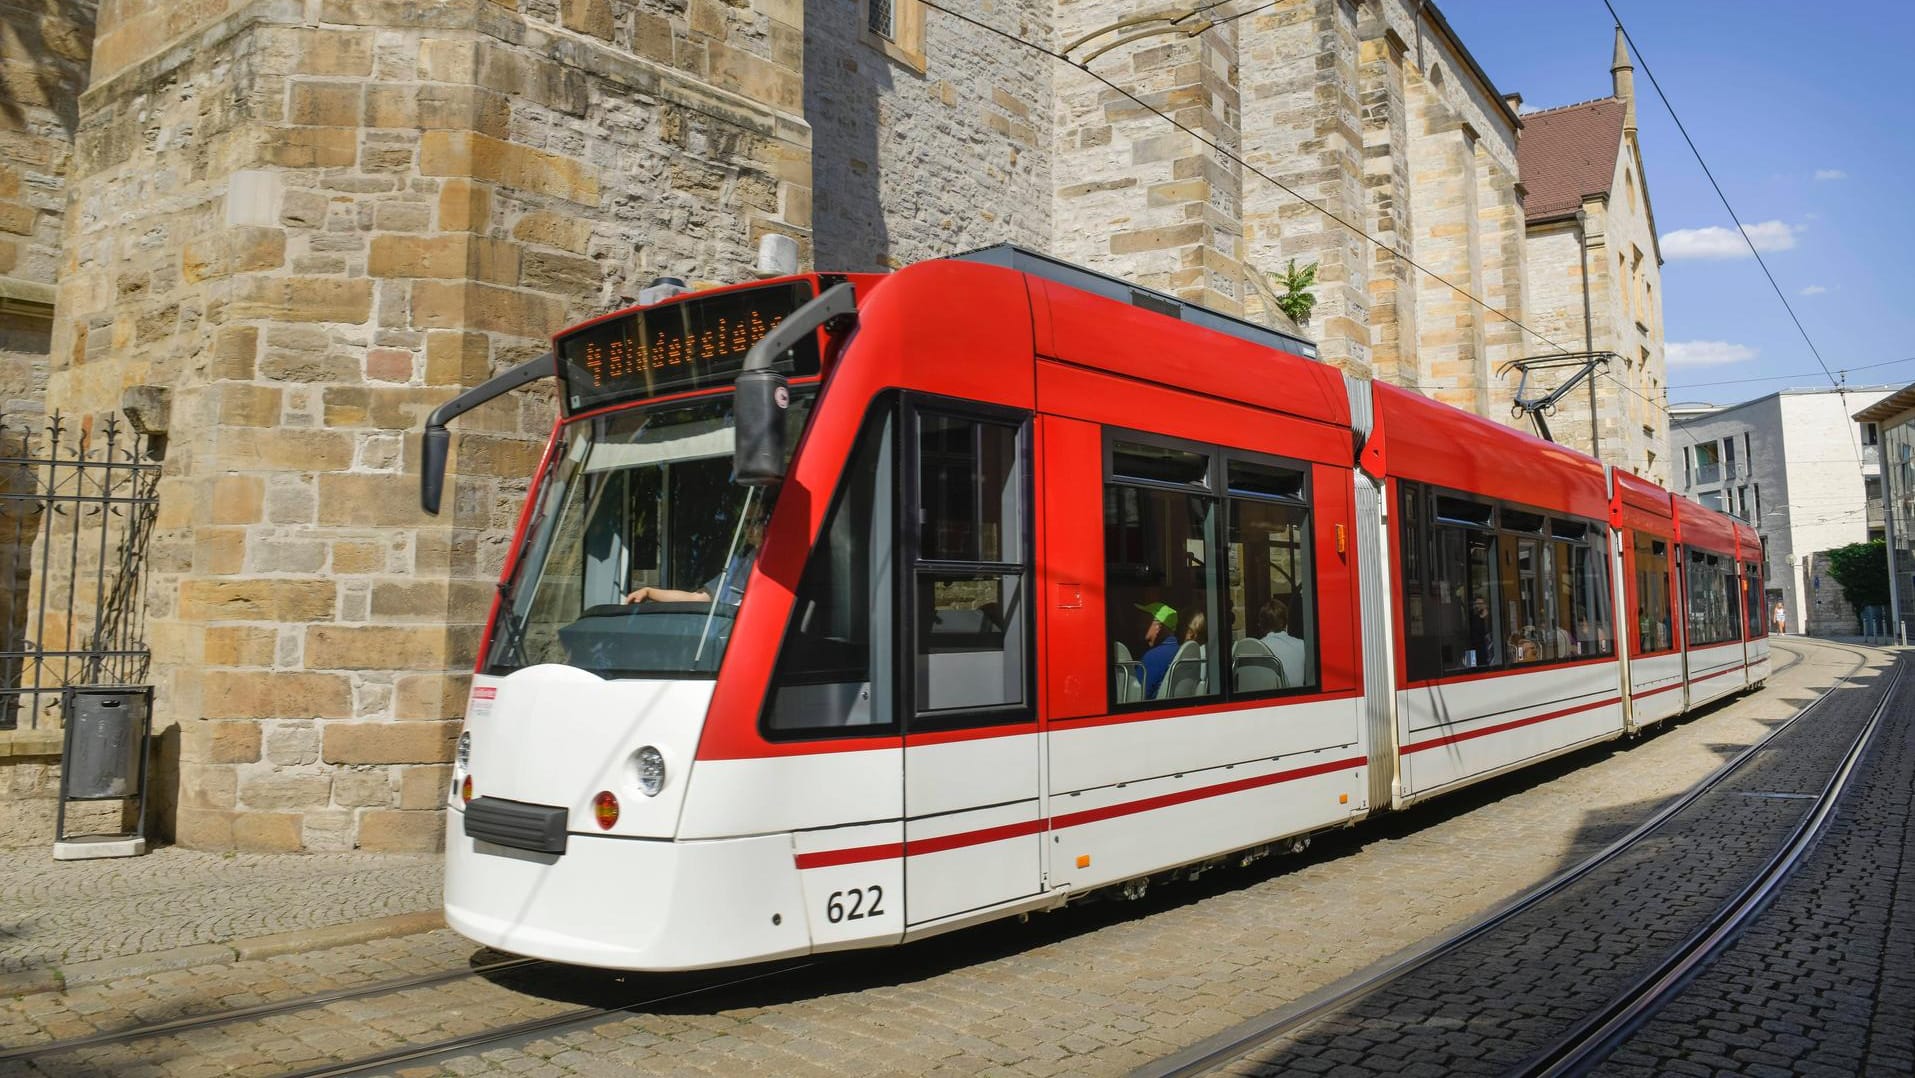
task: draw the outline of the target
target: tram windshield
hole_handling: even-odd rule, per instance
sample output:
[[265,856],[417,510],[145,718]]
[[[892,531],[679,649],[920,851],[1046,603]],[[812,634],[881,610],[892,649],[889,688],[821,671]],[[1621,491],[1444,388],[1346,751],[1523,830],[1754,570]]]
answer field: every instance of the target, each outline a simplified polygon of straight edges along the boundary
[[[608,413],[571,423],[563,433],[528,532],[527,546],[503,600],[484,672],[498,675],[541,663],[564,663],[608,677],[715,676],[763,536],[775,491],[731,482],[734,431],[729,395]],[[794,445],[812,400],[795,395],[787,414],[787,446]]]

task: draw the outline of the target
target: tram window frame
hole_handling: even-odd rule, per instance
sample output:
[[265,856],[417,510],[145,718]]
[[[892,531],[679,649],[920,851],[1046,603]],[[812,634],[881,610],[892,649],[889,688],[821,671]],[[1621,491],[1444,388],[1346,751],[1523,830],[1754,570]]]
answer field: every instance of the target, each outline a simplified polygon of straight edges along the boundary
[[[1112,670],[1106,685],[1108,713],[1129,713],[1228,701],[1277,698],[1321,692],[1321,655],[1313,465],[1305,461],[1124,428],[1105,427],[1102,444],[1106,612],[1106,651]],[[1302,608],[1288,628],[1304,631],[1304,671],[1285,671],[1285,685],[1270,689],[1241,689],[1232,656],[1239,628],[1251,639],[1253,611],[1247,584],[1232,584],[1233,530],[1244,505],[1276,506],[1299,512],[1297,564],[1291,567],[1297,583],[1290,594]],[[1146,498],[1191,513],[1185,547],[1201,538],[1202,561],[1191,567],[1202,602],[1179,607],[1167,601],[1176,589],[1192,590],[1176,581],[1174,569],[1165,565],[1157,601],[1178,610],[1177,638],[1187,634],[1191,617],[1203,616],[1207,642],[1201,646],[1201,689],[1192,695],[1151,696],[1138,684],[1139,699],[1120,701],[1118,679],[1141,672],[1143,651],[1132,652],[1144,612],[1123,593],[1141,587],[1125,569],[1139,565],[1152,572],[1146,558],[1162,537],[1153,537],[1143,512]],[[1292,488],[1292,492],[1231,485],[1232,465],[1243,465]],[[1181,456],[1187,466],[1201,458],[1203,466],[1173,471],[1135,464],[1149,459],[1132,448]],[[1119,514],[1134,514],[1144,535],[1119,522]],[[1121,660],[1115,646],[1122,644],[1130,661]],[[1159,690],[1175,671],[1166,668]],[[1231,596],[1242,592],[1241,612]]]
[[[1645,531],[1632,531],[1631,567],[1634,610],[1624,612],[1633,624],[1628,625],[1635,644],[1631,654],[1640,657],[1667,654],[1677,651],[1682,639],[1677,634],[1678,623],[1675,617],[1675,572],[1680,564],[1678,548],[1673,539]],[[1653,636],[1644,636],[1657,625],[1652,612],[1645,611],[1643,581],[1648,571],[1643,566],[1645,546],[1651,557],[1656,557],[1655,546],[1662,545],[1661,598],[1662,625],[1666,626],[1668,640],[1657,645]]]
[[[766,687],[759,718],[760,735],[773,742],[899,735],[902,728],[897,700],[901,630],[895,568],[878,570],[870,555],[877,542],[864,552],[862,568],[832,561],[829,551],[842,514],[853,513],[854,484],[870,483],[869,504],[862,515],[849,518],[851,527],[861,527],[868,542],[881,526],[877,539],[895,542],[903,500],[900,487],[901,447],[898,435],[903,419],[897,393],[877,397],[863,418],[817,535],[812,538]],[[849,579],[868,581],[862,614],[865,655],[861,681],[819,679],[817,670],[793,671],[800,633],[809,632],[811,617],[819,609],[818,590],[834,586],[828,575],[835,566]],[[869,714],[885,720],[867,723],[778,722],[782,688],[863,684],[862,700]],[[801,716],[819,714],[816,702],[794,697],[791,706]]]
[[[1031,413],[977,402],[917,393],[905,393],[900,433],[901,504],[908,512],[898,548],[908,586],[900,589],[899,634],[899,699],[909,699],[909,706],[900,708],[910,732],[1035,722],[1037,694],[1034,549],[1035,545],[1034,462]],[[927,497],[925,421],[931,419],[1008,429],[1013,437],[1008,479],[1017,488],[1006,497],[1000,494],[999,510],[1018,514],[1017,522],[999,520],[996,559],[980,544],[969,558],[946,557],[951,551],[940,543],[926,544],[926,527],[932,523],[933,507]],[[925,616],[939,583],[960,582],[983,583],[994,580],[1002,586],[1014,579],[1014,612],[1000,622],[985,614],[979,628],[980,637],[996,636],[1001,653],[1020,668],[1014,672],[1020,700],[947,707],[928,707],[932,677],[932,619]],[[982,500],[972,508],[981,514]]]
[[1744,562],[1743,567],[1744,610],[1746,639],[1753,640],[1764,638],[1769,635],[1767,619],[1764,615],[1765,603],[1765,592],[1759,562]]
[[[1616,643],[1607,569],[1610,552],[1608,527],[1599,521],[1507,502],[1414,481],[1397,481],[1398,562],[1406,681],[1423,684],[1454,677],[1614,659]],[[1529,600],[1524,601],[1522,560],[1526,550],[1531,558]],[[1581,638],[1579,614],[1586,612],[1592,640]],[[1480,617],[1474,610],[1479,599],[1487,605]]]
[[[1321,690],[1322,649],[1314,542],[1315,534],[1310,465],[1227,450],[1223,463],[1224,499],[1222,633],[1213,633],[1220,659],[1229,663],[1221,678],[1230,699],[1254,699]],[[1239,539],[1246,507],[1295,513],[1299,516],[1285,525],[1297,534],[1290,566],[1290,600],[1280,605],[1268,581],[1262,589],[1263,602],[1252,603],[1247,543]],[[1239,644],[1252,641],[1262,644],[1277,662],[1284,684],[1274,688],[1246,688],[1241,685],[1261,665],[1255,652],[1239,654]],[[1280,473],[1294,477],[1294,486],[1285,478],[1288,491],[1236,483],[1240,465],[1245,475]],[[1302,662],[1288,665],[1268,638],[1276,634],[1275,619],[1280,614],[1285,623],[1283,632],[1294,639],[1299,647],[1283,649],[1293,655],[1301,650]],[[1264,569],[1277,568],[1273,560]],[[1242,596],[1240,613],[1236,596]]]
[[1733,556],[1697,547],[1686,547],[1683,560],[1688,601],[1688,643],[1691,649],[1735,642],[1743,639],[1735,612],[1743,608],[1737,589],[1736,563]]

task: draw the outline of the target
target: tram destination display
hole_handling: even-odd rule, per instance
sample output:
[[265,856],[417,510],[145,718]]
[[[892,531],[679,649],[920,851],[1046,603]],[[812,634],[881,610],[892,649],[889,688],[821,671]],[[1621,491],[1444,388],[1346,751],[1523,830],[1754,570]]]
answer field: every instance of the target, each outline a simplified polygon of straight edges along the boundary
[[[810,281],[796,281],[685,298],[648,309],[625,312],[589,325],[555,342],[569,411],[578,412],[622,401],[728,384],[742,371],[749,349],[798,307],[815,297],[815,289]],[[814,335],[782,357],[776,367],[798,377],[819,372],[818,346]]]

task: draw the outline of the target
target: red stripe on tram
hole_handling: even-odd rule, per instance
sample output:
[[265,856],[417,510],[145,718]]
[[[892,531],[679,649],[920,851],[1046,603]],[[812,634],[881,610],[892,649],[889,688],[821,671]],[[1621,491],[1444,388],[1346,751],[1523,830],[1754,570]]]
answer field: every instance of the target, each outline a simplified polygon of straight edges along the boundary
[[1256,776],[1074,813],[911,841],[797,854],[794,859],[799,870],[894,859],[905,856],[907,849],[914,854],[941,852],[1111,819],[1292,781],[1365,765],[1366,757],[1353,757],[1260,776]]

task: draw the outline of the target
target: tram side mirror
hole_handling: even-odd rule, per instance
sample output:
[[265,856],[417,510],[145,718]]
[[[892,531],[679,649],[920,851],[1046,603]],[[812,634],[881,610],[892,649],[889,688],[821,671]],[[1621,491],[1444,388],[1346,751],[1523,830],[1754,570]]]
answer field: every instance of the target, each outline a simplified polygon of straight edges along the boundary
[[735,435],[734,458],[734,480],[748,486],[774,486],[784,479],[787,458],[785,442],[786,414],[789,404],[789,390],[786,377],[775,370],[750,370],[739,375],[736,381],[734,408]]
[[443,426],[429,427],[424,432],[422,443],[423,457],[421,468],[421,506],[428,514],[437,515],[441,506],[445,474],[449,451],[450,431]]

